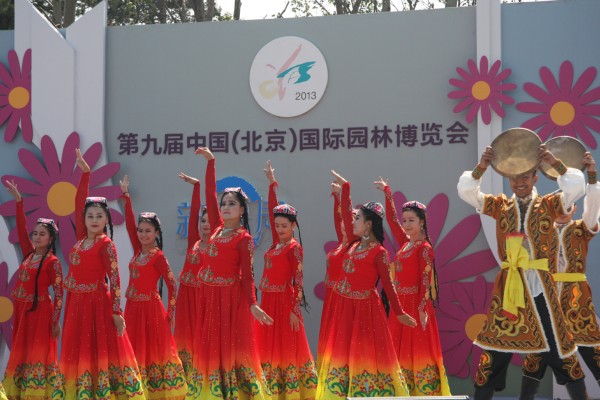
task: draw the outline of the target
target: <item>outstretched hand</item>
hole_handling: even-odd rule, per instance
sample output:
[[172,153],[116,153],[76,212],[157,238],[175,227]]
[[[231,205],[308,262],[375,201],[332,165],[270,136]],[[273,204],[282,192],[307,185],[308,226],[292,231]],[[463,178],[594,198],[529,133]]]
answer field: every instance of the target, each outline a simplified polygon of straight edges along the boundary
[[257,321],[262,325],[272,325],[273,323],[273,319],[261,309],[258,305],[254,304],[253,304],[250,309],[252,314]]
[[385,189],[388,185],[388,180],[386,179],[384,179],[380,176],[378,181],[375,181],[373,182],[376,188],[381,191],[385,191]]
[[214,156],[208,147],[200,147],[196,149],[195,152],[196,155],[200,154],[208,161],[209,161],[216,158]]
[[491,163],[491,161],[495,159],[496,157],[494,149],[490,146],[487,146],[482,154],[479,162],[479,166],[483,169],[487,169]]
[[410,327],[414,327],[416,326],[416,322],[415,319],[408,314],[406,313],[403,314],[399,315],[398,314],[397,318],[399,322]]
[[264,170],[266,176],[269,181],[270,184],[276,182],[274,174],[274,169],[271,164],[270,160],[269,159],[266,163],[266,167]]
[[75,152],[76,150],[76,162],[79,167],[84,173],[89,172],[90,172],[90,168],[86,161],[84,159],[80,149],[76,147]]
[[342,186],[348,181],[334,170],[331,170],[331,172],[334,177],[334,182],[332,183],[335,183],[341,186]]
[[18,192],[17,184],[13,181],[15,180],[11,181],[6,180],[5,183],[7,187],[8,192],[15,197],[16,202],[21,202],[22,198],[19,191]]
[[182,180],[190,184],[194,185],[199,182],[199,180],[193,177],[189,176],[182,172],[181,171],[178,175]]
[[123,179],[119,181],[120,187],[121,190],[124,195],[128,195],[129,180],[127,175],[124,175]]

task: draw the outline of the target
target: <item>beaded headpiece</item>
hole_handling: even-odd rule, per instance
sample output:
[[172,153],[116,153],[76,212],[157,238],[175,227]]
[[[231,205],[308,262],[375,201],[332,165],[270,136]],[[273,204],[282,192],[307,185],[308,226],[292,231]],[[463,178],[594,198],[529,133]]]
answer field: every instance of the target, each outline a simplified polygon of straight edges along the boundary
[[59,231],[59,230],[54,220],[53,219],[43,218],[38,218],[37,223],[40,224],[51,226],[57,234]]
[[224,193],[229,193],[233,192],[238,193],[244,198],[247,203],[249,202],[249,198],[248,197],[245,193],[241,187],[229,187],[224,190]]
[[423,204],[417,201],[410,201],[403,204],[402,209],[410,208],[415,209],[419,209],[425,212],[427,211],[427,207]]
[[139,219],[143,219],[152,220],[156,222],[160,225],[160,221],[156,213],[152,212],[141,212],[139,215]]
[[376,214],[381,218],[383,219],[385,215],[384,209],[381,203],[375,202],[369,202],[361,206],[362,209],[366,209]]
[[201,209],[201,215],[203,215],[207,212],[207,208],[206,206],[202,206]]
[[297,216],[297,211],[295,208],[288,204],[282,204],[273,208],[273,214],[282,214],[294,216]]
[[85,203],[86,205],[94,203],[100,204],[107,205],[107,199],[104,197],[87,197],[85,201]]

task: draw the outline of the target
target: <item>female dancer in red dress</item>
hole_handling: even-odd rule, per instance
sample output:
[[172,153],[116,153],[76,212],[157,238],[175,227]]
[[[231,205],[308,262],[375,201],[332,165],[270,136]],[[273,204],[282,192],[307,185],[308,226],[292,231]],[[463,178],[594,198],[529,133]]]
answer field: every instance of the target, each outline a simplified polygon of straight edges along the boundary
[[385,193],[386,201],[387,221],[400,247],[395,258],[395,273],[394,283],[398,298],[406,313],[419,321],[418,327],[408,327],[399,323],[393,310],[390,314],[389,325],[397,355],[410,391],[411,396],[451,395],[444,365],[434,307],[432,301],[437,295],[437,277],[435,270],[433,249],[427,231],[426,206],[416,201],[404,203],[402,210],[402,223],[398,219],[390,188],[382,178],[374,183],[377,188]]
[[328,327],[330,307],[331,294],[341,272],[345,251],[349,243],[354,241],[358,238],[352,233],[353,229],[352,225],[348,226],[342,221],[342,216],[340,200],[341,194],[341,186],[333,182],[331,185],[334,202],[333,214],[334,218],[334,224],[338,240],[338,245],[332,250],[327,253],[326,258],[325,295],[322,311],[317,352],[317,370],[319,372],[323,354],[323,348],[325,343],[324,336],[327,331]]
[[[13,337],[13,343],[9,358],[3,383],[7,394],[12,399],[48,399],[53,395],[58,369],[57,341],[60,332],[59,321],[62,306],[63,288],[61,264],[55,255],[55,246],[58,233],[58,228],[52,219],[39,218],[29,239],[26,228],[26,218],[22,198],[15,183],[6,181],[9,192],[15,197],[17,228],[21,250],[24,257],[19,269],[17,284],[12,294],[15,301]],[[48,289],[51,285],[54,293],[54,301],[52,303]]]
[[[67,290],[60,367],[61,372],[64,376],[64,398],[69,400],[74,399],[145,399],[137,363],[127,334],[120,304],[121,293],[117,254],[114,243],[106,234],[108,225],[112,233],[112,223],[106,199],[101,197],[87,197],[90,174],[90,168],[84,160],[79,149],[77,149],[77,164],[83,172],[77,190],[75,201],[77,241],[69,255],[69,273],[63,284]],[[106,281],[110,282],[110,292]]]
[[204,262],[198,276],[201,281],[192,359],[193,364],[188,375],[188,397],[195,399],[268,399],[269,395],[265,383],[255,342],[252,317],[265,324],[272,324],[273,320],[256,303],[253,273],[253,240],[248,229],[248,200],[241,188],[227,188],[221,199],[221,208],[217,204],[215,165],[214,155],[206,148],[199,148],[195,153],[202,154],[207,160],[206,197],[211,233]]
[[[177,288],[173,273],[162,250],[163,239],[160,221],[157,215],[151,212],[140,212],[137,225],[129,193],[129,182],[126,174],[120,184],[125,200],[125,217],[128,234],[135,253],[129,264],[130,279],[126,294],[127,301],[125,312],[126,329],[139,367],[145,394],[147,399],[176,400],[183,400],[187,392],[186,379],[171,330],[174,320]],[[168,290],[168,313],[166,312],[160,295],[157,290],[157,283],[161,276],[166,283]]]
[[[400,369],[389,332],[385,312],[377,291],[376,282],[380,278],[384,288],[391,296],[391,307],[395,310],[399,321],[410,326],[416,326],[415,320],[404,312],[395,294],[391,280],[387,252],[382,245],[383,239],[383,207],[378,203],[370,202],[360,207],[353,223],[353,233],[361,239],[351,243],[345,254],[342,271],[332,292],[328,327],[324,338],[325,342],[316,399],[339,400],[349,397],[369,397],[402,396],[408,395],[407,387]],[[333,171],[337,184],[342,185],[342,216],[347,227],[352,224],[352,209],[349,183]]]
[[180,286],[177,294],[174,336],[186,376],[191,365],[194,333],[197,317],[197,305],[201,282],[197,276],[203,261],[210,229],[206,207],[202,207],[200,230],[198,228],[198,222],[200,210],[200,185],[199,180],[180,172],[179,177],[188,183],[193,184],[193,191],[187,233],[188,240],[187,251],[184,266],[179,276]]
[[288,204],[278,205],[276,190],[278,185],[271,165],[268,161],[265,172],[270,184],[269,189],[268,205],[272,239],[272,245],[264,256],[264,272],[260,282],[261,298],[261,308],[275,320],[272,326],[256,324],[258,348],[262,366],[273,400],[297,400],[314,399],[317,385],[317,376],[315,366],[306,337],[300,305],[305,305],[303,286],[303,252],[301,244],[294,237],[294,229],[298,227],[296,210]]

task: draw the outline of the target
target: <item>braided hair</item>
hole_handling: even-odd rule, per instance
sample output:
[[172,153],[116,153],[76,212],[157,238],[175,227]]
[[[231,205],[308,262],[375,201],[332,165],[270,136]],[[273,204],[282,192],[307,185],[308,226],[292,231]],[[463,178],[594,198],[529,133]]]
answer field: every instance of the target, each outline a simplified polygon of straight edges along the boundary
[[[158,234],[155,240],[156,241],[156,245],[161,251],[163,248],[163,239],[161,226],[160,221],[158,217],[155,213],[144,212],[139,214],[137,226],[141,225],[140,224],[145,222],[151,224],[158,233]],[[162,299],[164,280],[161,275],[159,282],[159,293]]]
[[[299,242],[301,247],[303,247],[302,242],[299,224],[296,215],[287,214],[281,213],[275,213],[273,218],[279,217],[283,217],[287,219],[292,225],[295,223],[297,228],[298,228]],[[302,299],[300,303],[300,306],[306,310],[308,313],[310,308],[310,307],[306,299],[305,293],[304,290],[304,286],[302,289]]]
[[[36,310],[38,302],[38,282],[39,278],[45,258],[50,254],[56,254],[56,245],[57,233],[54,227],[50,224],[43,223],[39,223],[36,225],[42,226],[47,229],[48,233],[51,238],[51,240],[46,251],[41,258],[39,262],[35,278],[35,282],[34,297],[32,305],[28,312]],[[23,261],[35,253],[35,249],[30,252],[24,257]]]
[[[433,243],[432,243],[428,233],[428,228],[426,214],[426,210],[422,208],[415,206],[411,206],[407,207],[404,207],[402,211],[411,211],[416,214],[420,221],[423,221],[423,230],[425,237],[425,239],[431,246],[433,249]],[[437,270],[435,264],[435,259],[434,257],[432,267],[433,277],[432,281],[429,287],[429,297],[434,303],[439,303],[439,288]]]
[[384,239],[383,219],[378,215],[376,213],[365,207],[361,207],[360,209],[362,212],[365,221],[371,221],[372,225],[372,231],[377,241],[382,245],[383,245],[385,238]]

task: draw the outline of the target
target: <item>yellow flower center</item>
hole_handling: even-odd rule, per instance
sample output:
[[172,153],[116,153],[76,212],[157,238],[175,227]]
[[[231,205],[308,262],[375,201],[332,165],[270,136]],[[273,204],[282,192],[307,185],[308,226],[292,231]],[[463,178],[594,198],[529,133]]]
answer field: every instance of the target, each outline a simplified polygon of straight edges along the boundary
[[8,93],[8,102],[11,107],[18,110],[23,108],[28,105],[30,99],[30,95],[27,89],[23,87],[15,87]]
[[478,334],[481,330],[487,318],[485,314],[473,314],[467,321],[465,325],[465,332],[468,338],[472,341],[474,341]]
[[47,193],[47,203],[51,211],[58,216],[67,216],[74,212],[75,206],[75,197],[77,189],[74,185],[68,182],[61,181],[54,184]]
[[12,302],[9,298],[1,296],[0,297],[0,324],[5,322],[9,320],[12,316],[14,307]]
[[491,92],[491,89],[488,83],[484,81],[478,81],[473,84],[473,85],[471,89],[472,96],[479,101],[484,100],[488,98]]
[[550,118],[556,125],[561,126],[565,126],[570,124],[574,120],[575,116],[575,110],[572,104],[568,102],[564,101],[557,101],[552,107],[550,111]]

